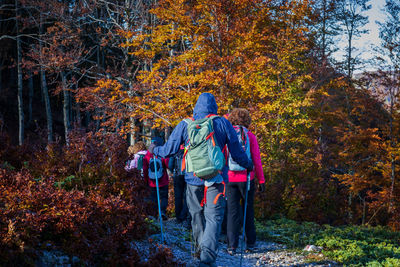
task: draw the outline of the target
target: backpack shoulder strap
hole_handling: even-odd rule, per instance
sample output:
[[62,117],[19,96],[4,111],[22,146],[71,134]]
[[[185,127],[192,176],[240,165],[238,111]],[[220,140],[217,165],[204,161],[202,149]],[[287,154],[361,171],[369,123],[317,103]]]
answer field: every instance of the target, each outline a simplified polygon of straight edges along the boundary
[[221,117],[215,114],[210,114],[205,117],[208,118],[209,118],[213,120],[214,119],[218,117]]
[[191,118],[184,118],[186,119],[182,120],[188,124],[193,121],[194,121],[193,117],[189,117]]
[[[241,139],[244,143],[245,144],[247,143],[248,133],[248,129],[246,127],[239,125],[233,125],[233,127],[236,131],[240,131],[240,137]],[[238,133],[239,135],[239,132]]]
[[211,122],[212,131],[214,131],[214,127],[213,120],[216,118],[221,117],[219,116],[214,114],[210,114],[207,116],[205,117],[208,118]]

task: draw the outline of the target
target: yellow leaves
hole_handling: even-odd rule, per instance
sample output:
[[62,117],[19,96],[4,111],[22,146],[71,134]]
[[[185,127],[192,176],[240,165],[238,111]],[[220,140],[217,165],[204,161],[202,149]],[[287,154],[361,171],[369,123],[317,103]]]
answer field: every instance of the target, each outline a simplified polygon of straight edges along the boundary
[[[238,1],[219,1],[205,0],[194,2],[189,2],[182,0],[162,0],[151,11],[157,18],[156,23],[141,29],[117,32],[125,42],[121,46],[143,65],[135,77],[136,89],[131,91],[112,79],[100,80],[91,91],[105,103],[97,101],[97,105],[109,106],[126,105],[129,109],[129,115],[144,120],[151,119],[154,127],[161,127],[170,123],[175,124],[181,119],[191,115],[194,104],[199,94],[206,91],[214,93],[221,112],[227,112],[234,107],[245,107],[251,110],[254,118],[254,126],[262,135],[261,144],[272,148],[276,143],[288,145],[308,142],[303,133],[312,126],[306,110],[310,105],[310,101],[304,96],[304,84],[311,79],[303,55],[307,48],[303,43],[306,31],[301,14],[305,14],[307,6],[300,3],[285,6],[280,12],[284,15],[276,17],[276,11],[269,1],[242,0]],[[293,157],[301,152],[293,149]],[[271,133],[277,138],[269,139]],[[278,145],[275,149],[282,149]],[[285,20],[286,16],[291,20]]]
[[126,104],[132,101],[130,100],[132,99],[126,98],[122,99],[121,102],[122,104]]

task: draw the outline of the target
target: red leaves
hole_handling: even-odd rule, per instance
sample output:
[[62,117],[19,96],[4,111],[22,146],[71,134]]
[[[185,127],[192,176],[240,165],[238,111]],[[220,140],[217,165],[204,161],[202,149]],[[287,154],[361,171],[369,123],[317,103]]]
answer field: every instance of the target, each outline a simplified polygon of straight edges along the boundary
[[[2,221],[12,220],[14,230],[19,233],[19,238],[25,241],[28,245],[33,245],[40,240],[46,235],[46,239],[53,240],[53,238],[59,235],[63,236],[68,240],[71,235],[77,231],[84,235],[82,238],[93,239],[90,241],[96,241],[96,238],[103,238],[110,234],[113,235],[125,232],[125,237],[129,233],[129,238],[138,238],[137,233],[145,233],[146,230],[143,224],[143,217],[139,207],[120,198],[111,195],[106,197],[101,196],[98,192],[94,191],[86,195],[81,191],[66,191],[55,187],[52,179],[43,179],[42,181],[34,182],[32,177],[27,171],[17,172],[8,171],[6,175],[2,175],[0,183],[3,189],[1,193],[1,198],[5,200],[5,209],[2,215]],[[68,251],[75,252],[74,247],[63,247]],[[111,229],[111,233],[104,232],[104,227]],[[137,222],[134,226],[130,223],[133,218]],[[124,224],[129,224],[130,228],[127,231]],[[17,183],[10,183],[10,179],[18,181]],[[85,258],[89,256],[81,255]],[[74,242],[80,242],[78,239]],[[90,249],[89,245],[86,249]]]
[[[139,263],[140,257],[129,244],[132,240],[143,238],[148,231],[144,220],[147,207],[143,202],[143,198],[146,194],[142,180],[135,174],[127,174],[123,169],[126,146],[122,139],[111,136],[101,138],[83,133],[73,133],[71,137],[71,147],[63,147],[55,143],[44,148],[32,146],[37,151],[31,155],[29,167],[18,171],[0,167],[0,264],[10,263],[13,258],[20,254],[21,264],[26,264],[40,249],[57,249],[78,257],[85,262],[93,264],[99,261],[125,265]],[[66,180],[65,176],[75,174],[70,182],[60,183]]]

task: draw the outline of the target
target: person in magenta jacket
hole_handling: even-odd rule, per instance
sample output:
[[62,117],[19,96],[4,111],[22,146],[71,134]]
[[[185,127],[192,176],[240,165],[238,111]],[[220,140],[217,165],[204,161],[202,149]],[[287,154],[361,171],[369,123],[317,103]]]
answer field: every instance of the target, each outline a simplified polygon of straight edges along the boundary
[[[238,247],[242,216],[240,201],[242,199],[244,204],[246,190],[247,170],[237,171],[228,170],[228,183],[226,188],[227,206],[227,228],[228,252],[232,255],[236,253],[236,248]],[[258,187],[261,192],[265,191],[265,181],[257,138],[252,132],[248,131],[247,133],[249,138],[251,159],[255,168],[250,174],[250,189],[248,193],[248,202],[246,218],[246,240],[247,250],[254,250],[256,241],[256,234],[254,220],[254,207],[255,175],[258,179],[259,185]],[[251,125],[251,118],[247,109],[234,109],[229,115],[228,120],[235,126],[243,126],[247,128]]]
[[[169,158],[161,158],[163,169],[163,175],[158,181],[159,186],[160,202],[162,218],[167,220],[166,211],[168,204],[168,191],[169,177],[167,171],[168,164]],[[148,172],[150,159],[154,156],[149,150],[143,159],[143,172],[144,178],[150,188],[150,198],[153,203],[157,206],[157,198],[156,181],[149,178]],[[162,145],[163,141],[160,137],[156,137],[151,141],[156,145]]]

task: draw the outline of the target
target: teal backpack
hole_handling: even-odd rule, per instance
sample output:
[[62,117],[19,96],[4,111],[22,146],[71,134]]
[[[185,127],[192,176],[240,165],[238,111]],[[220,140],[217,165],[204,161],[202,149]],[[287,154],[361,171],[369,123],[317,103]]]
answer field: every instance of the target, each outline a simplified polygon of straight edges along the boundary
[[143,160],[145,156],[144,154],[140,154],[137,162],[137,169],[141,171],[143,170]]
[[184,154],[184,161],[183,163],[187,172],[193,172],[194,176],[206,180],[213,178],[221,171],[225,164],[225,158],[214,137],[213,119],[219,117],[214,114],[203,119],[192,121],[188,121],[188,127],[187,125],[189,143],[186,147],[186,150]]

